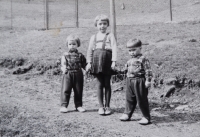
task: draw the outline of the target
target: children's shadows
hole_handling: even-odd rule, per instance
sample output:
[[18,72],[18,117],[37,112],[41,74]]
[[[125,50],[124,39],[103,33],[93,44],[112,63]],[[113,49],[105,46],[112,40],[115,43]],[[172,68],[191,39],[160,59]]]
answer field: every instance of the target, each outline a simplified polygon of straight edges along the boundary
[[[176,110],[175,107],[170,107],[170,105],[168,104],[160,104],[152,102],[150,102],[151,115],[152,123],[166,123],[177,122],[181,122],[186,124],[199,122],[200,120],[200,112],[195,112],[180,110]],[[171,104],[175,106],[177,105],[175,104]],[[156,109],[157,108],[159,109]]]
[[[192,112],[192,113],[188,111],[178,110],[180,111],[175,110],[175,108],[168,108],[164,107],[157,103],[150,102],[150,106],[151,120],[152,124],[165,123],[177,122],[181,122],[185,124],[196,123],[196,122],[200,122],[200,112]],[[141,119],[142,115],[140,110],[137,105],[135,112],[134,111],[132,118],[128,121],[139,121]],[[113,109],[113,113],[119,113],[123,114],[125,108],[123,107],[119,108],[115,108]],[[153,109],[158,108],[160,107],[160,109],[156,110]]]
[[[98,112],[98,109],[88,109],[90,110],[86,109],[87,110],[83,113],[92,112]],[[72,113],[77,112],[79,111],[75,109],[73,110],[68,110],[67,113]]]
[[116,113],[123,113],[125,108],[123,107],[121,108],[117,108],[113,109],[113,112]]
[[165,112],[158,112],[162,115],[159,116],[158,114],[157,116],[155,115],[152,116],[152,122],[156,124],[157,123],[164,123],[177,122],[181,122],[186,124],[199,122],[200,120],[200,112],[196,113],[192,113],[192,114],[188,112],[181,113],[179,112],[172,112],[174,111],[169,112],[163,111]]
[[[150,102],[151,118],[151,123],[149,124],[169,123],[174,122],[181,122],[185,124],[196,123],[196,122],[200,122],[200,112],[193,112],[193,113],[185,111],[178,111],[174,109],[170,109],[162,108],[158,110],[152,110],[157,107],[158,107],[158,103],[156,106],[154,102],[153,106]],[[138,121],[140,120],[142,116],[141,112],[137,105],[135,112],[134,111],[132,118],[128,121],[125,122]],[[111,115],[115,113],[123,114],[124,110],[124,107],[120,107],[122,108],[114,108],[112,109],[112,113]],[[98,109],[88,109],[83,113],[92,112],[98,113]],[[70,110],[66,113],[71,113],[78,112],[77,110]]]
[[98,109],[89,109],[87,110],[85,111],[87,112],[98,112]]

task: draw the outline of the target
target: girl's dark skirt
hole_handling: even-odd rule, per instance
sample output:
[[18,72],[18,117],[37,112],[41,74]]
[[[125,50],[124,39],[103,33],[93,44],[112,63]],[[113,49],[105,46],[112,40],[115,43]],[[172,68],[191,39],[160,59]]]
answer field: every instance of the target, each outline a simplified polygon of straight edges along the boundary
[[112,60],[111,62],[112,56],[112,52],[110,50],[100,49],[95,49],[93,53],[92,65],[91,69],[91,73],[95,75],[96,74],[102,73],[106,75],[111,75],[111,66]]

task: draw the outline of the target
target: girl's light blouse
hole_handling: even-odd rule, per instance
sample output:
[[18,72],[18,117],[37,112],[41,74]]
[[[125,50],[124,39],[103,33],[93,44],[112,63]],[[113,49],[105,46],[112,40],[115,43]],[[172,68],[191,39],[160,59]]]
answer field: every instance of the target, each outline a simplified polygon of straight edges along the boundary
[[[117,60],[117,45],[115,37],[113,33],[109,33],[107,37],[105,49],[111,50],[112,52],[112,59],[110,60],[115,61]],[[97,42],[96,45],[96,49],[94,43],[95,39],[95,35],[93,35],[90,39],[89,45],[87,53],[87,63],[91,63],[92,61],[93,54],[93,50],[98,49],[102,49],[102,44],[104,43],[100,42]],[[100,41],[104,39],[98,39],[98,37],[96,37],[96,41]]]

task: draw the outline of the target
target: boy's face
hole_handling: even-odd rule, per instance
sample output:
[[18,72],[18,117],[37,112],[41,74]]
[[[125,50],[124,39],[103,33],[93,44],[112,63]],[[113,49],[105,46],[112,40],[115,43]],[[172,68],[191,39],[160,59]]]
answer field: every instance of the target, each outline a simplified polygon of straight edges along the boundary
[[108,22],[103,20],[99,20],[98,22],[97,20],[97,26],[98,30],[102,33],[105,33],[107,29],[108,25]]
[[69,49],[75,48],[76,50],[78,47],[78,43],[74,40],[69,40],[68,43],[68,45],[67,45]]
[[129,54],[131,57],[135,57],[140,54],[141,54],[141,47],[137,47],[139,48],[133,48],[129,49]]

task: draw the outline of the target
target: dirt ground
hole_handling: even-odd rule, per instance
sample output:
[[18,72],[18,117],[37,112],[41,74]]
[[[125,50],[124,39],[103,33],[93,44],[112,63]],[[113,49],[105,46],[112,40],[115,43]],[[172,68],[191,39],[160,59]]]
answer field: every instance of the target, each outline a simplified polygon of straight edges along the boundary
[[[87,28],[76,28],[54,29],[45,31],[37,30],[23,30],[15,29],[11,30],[0,27],[0,88],[0,136],[5,137],[15,136],[24,137],[46,136],[49,137],[77,137],[82,136],[86,137],[90,136],[95,137],[99,136],[112,137],[118,136],[131,137],[200,137],[200,55],[200,20],[198,18],[169,22],[156,22],[138,23],[145,21],[139,19],[136,23],[129,26],[117,26],[118,59],[117,65],[122,67],[129,57],[125,45],[130,38],[139,38],[143,43],[143,54],[148,57],[151,63],[154,76],[149,94],[149,100],[152,120],[150,124],[145,126],[139,125],[137,121],[142,117],[141,113],[138,106],[130,122],[120,122],[119,117],[123,114],[125,103],[125,87],[124,80],[116,82],[112,86],[112,91],[111,106],[113,113],[107,116],[102,116],[98,115],[98,104],[95,86],[96,82],[94,78],[91,79],[85,78],[83,100],[83,104],[87,111],[84,113],[80,113],[75,110],[73,100],[73,94],[72,92],[68,113],[63,114],[59,112],[60,106],[60,97],[61,81],[62,77],[58,60],[67,49],[65,45],[65,40],[68,34],[75,34],[79,36],[81,40],[81,46],[79,49],[85,56],[88,45],[89,39],[92,34],[96,33],[96,29],[91,27]],[[165,98],[167,92],[171,86],[175,86],[174,92]],[[177,85],[168,85],[168,83],[174,79],[180,83]],[[183,6],[179,5],[180,10],[191,5],[193,4],[189,4]],[[194,9],[197,10],[200,4],[197,1]],[[162,16],[164,12],[161,12],[156,18]],[[182,79],[186,79],[186,82],[180,84]],[[114,90],[119,87],[121,90]],[[185,16],[190,16],[186,13]]]
[[[113,114],[108,116],[100,116],[97,114],[98,106],[95,84],[95,80],[89,81],[85,80],[83,103],[88,112],[80,113],[74,110],[73,99],[73,94],[69,106],[70,112],[65,114],[59,113],[60,103],[60,91],[61,75],[54,75],[53,65],[60,56],[62,52],[66,49],[63,44],[59,47],[56,45],[45,50],[49,40],[54,44],[53,39],[56,39],[55,43],[61,41],[68,33],[77,32],[77,30],[71,29],[61,31],[61,37],[55,37],[54,32],[50,31],[46,32],[37,31],[23,32],[14,32],[4,31],[3,36],[7,38],[2,45],[1,56],[0,80],[1,128],[1,135],[4,136],[127,136],[148,137],[171,136],[175,137],[179,136],[186,137],[199,137],[200,133],[199,129],[200,125],[200,107],[199,102],[200,96],[198,87],[190,89],[186,87],[169,98],[160,98],[164,91],[163,87],[150,89],[149,97],[152,120],[152,124],[145,126],[140,126],[137,122],[141,117],[141,113],[137,107],[131,121],[127,122],[122,122],[118,119],[122,114],[124,110],[125,89],[118,91],[112,93],[111,107],[113,110]],[[190,22],[182,24],[173,23],[169,24],[157,24],[141,25],[137,31],[141,35],[140,39],[147,39],[149,44],[144,45],[144,54],[148,56],[151,60],[155,75],[160,72],[162,77],[166,79],[171,77],[178,73],[182,74],[190,72],[192,73],[187,75],[190,78],[199,79],[199,65],[198,54],[200,50],[200,46],[199,31],[194,31],[200,28],[199,23]],[[123,51],[119,55],[119,65],[129,57],[124,57],[126,50],[123,50],[123,42],[127,40],[120,40],[125,35],[131,34],[127,30],[126,33],[119,35],[119,48]],[[29,71],[23,74],[13,74],[17,68],[22,68],[31,63],[33,64],[33,68]],[[24,64],[21,66],[10,65],[9,60],[16,59],[20,57],[24,59]],[[165,67],[159,71],[155,69],[154,65],[158,60],[163,61]],[[20,40],[12,38],[17,34],[21,40],[29,42],[30,45],[22,44],[18,44],[16,49],[14,44],[20,42]],[[94,29],[87,29],[83,28],[78,30],[79,36],[83,31],[88,33]],[[26,37],[31,35],[37,37],[35,42],[31,44],[32,37]],[[37,47],[37,45],[41,39],[45,39],[46,44],[41,42],[41,46]],[[11,43],[10,39],[14,40],[10,46],[4,47],[6,42]],[[38,66],[43,66],[45,71],[42,73]],[[174,28],[182,33],[174,34]],[[85,54],[85,46],[79,49]],[[181,55],[187,51],[187,58]],[[175,109],[179,106],[183,106],[187,106],[181,109]],[[83,45],[86,45],[87,40],[83,40]],[[118,30],[122,29],[126,29],[126,27],[119,27]],[[7,65],[1,62],[6,59]],[[132,30],[136,30],[136,26],[132,26]],[[151,30],[159,30],[163,34]],[[192,39],[196,40],[196,42],[188,42]],[[169,68],[168,59],[172,63]],[[184,64],[186,59],[191,61]],[[52,49],[59,49],[56,53]],[[175,67],[172,72],[171,67]],[[176,69],[177,66],[182,69]],[[148,35],[145,31],[149,31]],[[182,46],[182,50],[177,50],[181,48]],[[185,71],[184,66],[187,67]],[[176,63],[177,58],[179,59]]]

